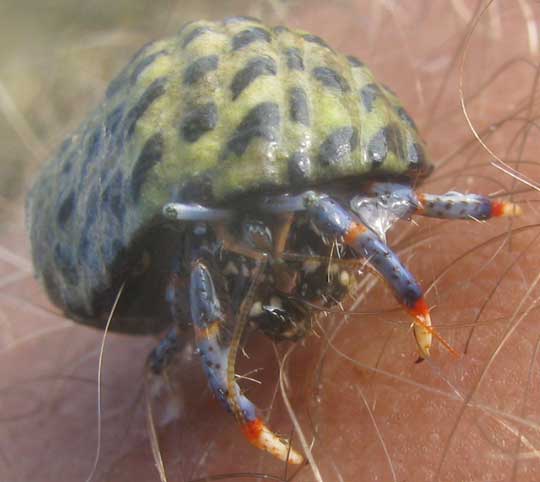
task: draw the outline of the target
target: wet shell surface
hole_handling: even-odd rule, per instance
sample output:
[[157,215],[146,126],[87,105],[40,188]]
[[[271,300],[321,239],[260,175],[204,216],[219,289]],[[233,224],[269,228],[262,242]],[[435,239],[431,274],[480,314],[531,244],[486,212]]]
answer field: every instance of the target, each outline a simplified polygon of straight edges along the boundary
[[102,103],[82,124],[78,130],[62,144],[55,158],[46,164],[35,183],[28,200],[28,219],[35,267],[52,300],[70,316],[92,325],[102,326],[121,282],[151,261],[152,268],[132,283],[131,296],[120,307],[116,329],[133,333],[159,331],[169,317],[158,308],[159,302],[147,302],[151,294],[157,295],[164,286],[158,280],[169,251],[179,249],[177,233],[167,228],[161,214],[163,205],[171,201],[200,203],[210,206],[227,205],[261,192],[295,192],[321,184],[330,185],[344,179],[388,178],[394,175],[414,179],[430,171],[421,140],[410,117],[392,92],[377,81],[367,67],[357,58],[340,54],[318,36],[280,26],[271,29],[253,18],[235,17],[219,22],[200,21],[187,24],[174,36],[150,43],[141,49],[110,84]]

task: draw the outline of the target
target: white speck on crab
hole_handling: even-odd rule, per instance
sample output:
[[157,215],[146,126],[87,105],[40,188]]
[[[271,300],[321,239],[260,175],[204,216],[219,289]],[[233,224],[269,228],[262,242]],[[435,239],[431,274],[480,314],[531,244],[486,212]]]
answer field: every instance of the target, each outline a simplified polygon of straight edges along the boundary
[[223,274],[226,275],[238,275],[239,273],[237,266],[231,261],[229,261],[225,267],[223,271]]
[[181,398],[179,394],[175,393],[173,396],[169,396],[166,404],[159,421],[159,426],[163,427],[176,420],[180,419],[183,412],[183,403]]
[[341,285],[346,287],[349,286],[350,280],[350,276],[348,272],[344,270],[342,270],[339,275],[339,282]]
[[249,315],[251,317],[256,317],[262,314],[263,313],[262,304],[260,301],[254,302],[250,310]]
[[335,263],[330,264],[330,265],[328,270],[329,274],[333,275],[337,274],[339,270],[339,266]]
[[305,260],[302,266],[303,271],[307,274],[313,273],[314,272],[319,268],[321,264],[320,261],[307,259],[308,260]]
[[280,298],[273,296],[272,296],[270,300],[270,305],[277,308],[282,308],[282,301]]

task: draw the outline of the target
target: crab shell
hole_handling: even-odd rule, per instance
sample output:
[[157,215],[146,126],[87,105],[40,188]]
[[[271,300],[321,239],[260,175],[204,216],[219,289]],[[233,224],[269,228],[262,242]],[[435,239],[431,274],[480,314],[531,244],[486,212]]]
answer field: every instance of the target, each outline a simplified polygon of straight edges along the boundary
[[359,188],[366,180],[399,177],[411,183],[431,171],[417,129],[394,94],[376,80],[368,68],[356,58],[337,53],[320,37],[282,27],[269,28],[253,18],[235,17],[219,22],[197,21],[186,25],[174,36],[148,44],[139,51],[108,87],[105,100],[62,145],[57,155],[43,168],[28,197],[28,221],[35,269],[53,302],[71,317],[102,328],[119,287],[126,279],[129,287],[121,302],[111,329],[132,333],[157,332],[171,320],[163,304],[164,274],[170,272],[170,257],[184,249],[182,230],[165,222],[161,209],[166,202],[196,202],[210,206],[246,205],[246,198],[255,193],[300,191],[320,184],[337,185],[343,180],[350,180]]

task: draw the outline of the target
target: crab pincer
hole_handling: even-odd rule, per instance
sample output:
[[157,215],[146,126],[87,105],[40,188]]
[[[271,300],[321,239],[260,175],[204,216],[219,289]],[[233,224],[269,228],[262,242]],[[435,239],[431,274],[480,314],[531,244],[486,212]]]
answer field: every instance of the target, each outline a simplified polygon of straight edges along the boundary
[[429,358],[432,339],[431,320],[429,313],[429,308],[424,298],[421,286],[393,252],[375,233],[370,230],[333,199],[325,195],[321,195],[314,192],[308,192],[305,196],[305,206],[312,222],[322,235],[341,240],[366,260],[385,281],[398,301],[415,320],[414,330],[419,354],[421,358]]

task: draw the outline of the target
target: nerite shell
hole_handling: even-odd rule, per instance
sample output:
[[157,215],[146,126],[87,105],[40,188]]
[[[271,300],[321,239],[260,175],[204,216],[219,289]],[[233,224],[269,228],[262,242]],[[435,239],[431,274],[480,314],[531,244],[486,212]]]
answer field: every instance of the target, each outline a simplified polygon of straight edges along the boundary
[[[147,250],[152,260],[167,259],[164,244],[175,242],[175,235],[159,226],[162,205],[171,201],[195,201],[215,206],[242,195],[265,190],[294,191],[348,177],[403,175],[412,178],[427,172],[428,166],[417,130],[393,93],[376,81],[370,71],[357,59],[339,54],[317,36],[280,27],[270,29],[255,19],[236,17],[219,23],[204,21],[189,23],[177,35],[151,43],[140,50],[110,85],[103,102],[61,147],[56,157],[44,167],[29,196],[28,210],[34,265],[52,300],[70,315],[101,326],[121,281],[140,257],[141,249]],[[158,265],[151,276],[138,284],[139,303],[119,310],[125,321],[115,324],[116,329],[133,332],[158,330],[156,308],[148,308],[149,290],[161,288],[154,282],[168,267]]]

